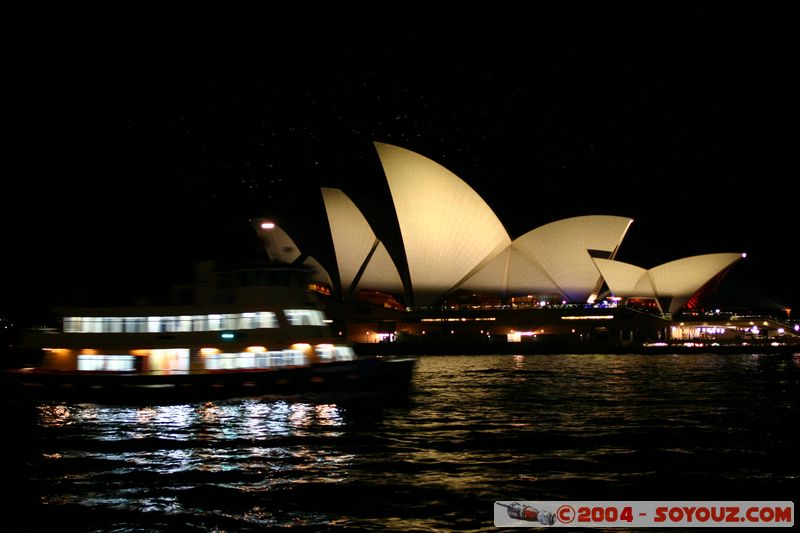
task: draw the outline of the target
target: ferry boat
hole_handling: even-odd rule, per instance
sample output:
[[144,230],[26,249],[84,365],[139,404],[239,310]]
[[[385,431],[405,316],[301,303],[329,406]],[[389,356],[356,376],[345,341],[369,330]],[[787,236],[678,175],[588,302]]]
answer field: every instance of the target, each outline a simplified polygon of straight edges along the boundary
[[60,328],[39,328],[26,331],[16,349],[36,354],[36,364],[3,370],[0,380],[0,390],[8,400],[59,401],[121,405],[169,404],[251,397],[297,396],[352,397],[405,394],[409,388],[416,360],[406,357],[358,357],[349,344],[337,341],[313,292],[307,289],[306,272],[293,268],[251,268],[219,273],[212,262],[198,265],[198,281],[191,305],[62,308],[54,310],[60,319]]

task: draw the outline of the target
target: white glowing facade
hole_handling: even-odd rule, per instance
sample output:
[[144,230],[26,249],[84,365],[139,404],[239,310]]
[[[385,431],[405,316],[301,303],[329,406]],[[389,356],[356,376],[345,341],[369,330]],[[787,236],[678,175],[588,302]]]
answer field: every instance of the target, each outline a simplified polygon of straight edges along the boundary
[[378,239],[366,219],[353,202],[340,189],[323,188],[322,193],[334,246],[342,293],[347,296],[359,286],[382,291],[399,294],[403,294],[403,285],[397,270],[385,247]]
[[510,245],[511,240],[501,222],[482,198],[460,178],[434,161],[408,150],[387,144],[375,143],[391,193],[405,249],[411,283],[417,304],[433,303],[445,293],[458,287],[464,280]]
[[499,292],[507,296],[530,294],[555,295],[569,302],[591,301],[596,297],[602,283],[602,278],[592,259],[592,254],[600,254],[606,257],[614,257],[633,219],[614,216],[593,215],[570,218],[544,225],[529,232],[516,239],[498,256],[461,286],[467,290]]
[[715,253],[688,257],[663,264],[648,270],[626,263],[605,259],[593,259],[613,295],[622,298],[636,298],[669,301],[668,312],[676,312],[707,283],[743,257],[742,253]]
[[[339,273],[332,286],[340,288],[340,298],[348,299],[362,289],[388,292],[405,299],[408,305],[424,306],[436,303],[457,289],[501,297],[532,295],[575,303],[593,302],[605,284],[616,297],[670,299],[669,310],[676,310],[712,278],[733,264],[741,254],[712,254],[682,259],[649,270],[613,260],[633,220],[621,216],[595,215],[572,217],[540,226],[512,240],[495,213],[473,189],[452,172],[428,158],[403,148],[383,143],[374,143],[387,183],[400,236],[384,237],[351,199],[340,189],[325,188],[321,189],[334,251],[329,271],[324,270],[316,260],[302,253],[288,235],[277,227],[259,228],[271,259],[288,263],[301,259],[319,269],[318,279],[331,284],[331,272]],[[389,250],[383,242],[401,243]]]
[[270,260],[275,263],[291,264],[303,254],[290,236],[281,228],[272,222],[258,220],[254,222],[254,226],[265,248],[265,250]]
[[[289,235],[281,228],[271,221],[258,219],[253,221],[253,226],[265,248],[268,257],[273,263],[284,264],[292,264],[298,261],[304,254]],[[332,281],[328,273],[313,256],[307,256],[300,262],[312,269],[311,279],[326,284],[330,286]]]

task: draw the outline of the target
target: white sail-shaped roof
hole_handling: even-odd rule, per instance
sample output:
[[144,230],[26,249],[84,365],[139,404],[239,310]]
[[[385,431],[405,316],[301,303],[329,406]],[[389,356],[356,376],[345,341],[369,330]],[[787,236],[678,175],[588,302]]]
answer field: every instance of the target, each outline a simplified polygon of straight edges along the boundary
[[745,255],[737,253],[718,253],[688,257],[663,264],[648,270],[619,261],[600,259],[594,260],[613,295],[625,298],[650,298],[669,299],[669,312],[676,312],[693,295],[709,281]]
[[372,289],[392,293],[398,295],[404,295],[403,284],[396,267],[387,250],[381,241],[378,244],[358,283],[358,287],[366,289]]
[[374,143],[390,188],[404,246],[416,305],[432,303],[446,292],[460,284],[482,264],[487,263],[510,244],[510,239],[503,225],[488,205],[473,189],[457,176],[439,164],[414,152],[388,144]]
[[300,257],[301,252],[295,243],[285,231],[275,224],[266,220],[255,220],[253,224],[264,246],[269,259],[273,262],[290,264]]
[[461,288],[480,292],[500,294],[504,296],[514,296],[531,294],[540,295],[547,295],[560,292],[556,286],[543,270],[528,258],[513,243],[462,284]]
[[633,219],[624,217],[601,215],[591,215],[564,219],[541,226],[514,240],[514,245],[542,269],[564,297],[570,301],[576,302],[587,301],[600,280],[600,273],[592,260],[590,251],[603,253],[613,257]]
[[383,244],[379,242],[368,222],[352,200],[342,190],[330,188],[321,188],[328,219],[341,283],[342,294],[346,297],[350,292],[359,272],[364,269],[357,286],[365,288],[403,294],[402,282],[396,267]]
[[324,269],[318,261],[311,256],[308,256],[303,262],[303,264],[312,267],[313,271],[310,277],[311,280],[323,283],[327,285],[328,287],[332,287],[331,279],[326,269]]
[[485,265],[473,275],[460,285],[460,288],[481,293],[496,294],[504,294],[507,283],[508,272],[511,249],[512,248],[508,247]]
[[560,292],[554,282],[540,266],[525,255],[525,253],[518,249],[516,245],[512,243],[511,250],[511,256],[509,264],[509,271],[506,292],[507,296],[532,295],[546,295],[558,293]]
[[[275,263],[293,264],[303,253],[297,246],[291,237],[281,228],[270,220],[252,220],[252,222],[270,260]],[[311,280],[321,282],[331,286],[331,280],[329,274],[315,258],[308,256],[301,263],[312,268]]]
[[744,256],[740,253],[716,253],[689,257],[666,263],[650,269],[649,275],[658,297],[671,297],[670,312],[675,312],[694,294],[710,280]]
[[594,258],[595,263],[613,295],[622,298],[654,298],[655,294],[646,269],[627,263],[610,259]]

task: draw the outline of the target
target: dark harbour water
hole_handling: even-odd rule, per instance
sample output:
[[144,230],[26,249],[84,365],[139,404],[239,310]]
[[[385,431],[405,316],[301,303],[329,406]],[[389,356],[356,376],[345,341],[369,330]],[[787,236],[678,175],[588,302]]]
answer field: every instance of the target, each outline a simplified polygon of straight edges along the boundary
[[51,404],[9,413],[4,433],[3,531],[257,531],[290,527],[299,531],[493,531],[494,500],[797,500],[800,493],[800,451],[795,433],[800,425],[800,355],[705,355],[677,356],[599,355],[507,356],[428,356],[420,358],[409,400],[390,404],[377,402],[335,403],[254,400],[146,408],[122,408]]

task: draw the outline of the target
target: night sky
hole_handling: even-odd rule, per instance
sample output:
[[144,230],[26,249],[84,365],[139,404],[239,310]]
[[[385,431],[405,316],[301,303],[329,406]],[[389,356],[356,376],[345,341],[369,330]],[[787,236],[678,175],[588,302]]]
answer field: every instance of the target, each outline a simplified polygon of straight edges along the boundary
[[[522,19],[509,12],[505,25],[475,17],[471,24],[383,26],[380,19],[354,27],[283,29],[279,20],[236,41],[224,39],[209,28],[167,39],[165,29],[156,33],[33,28],[11,59],[5,77],[10,156],[3,183],[2,312],[20,315],[62,304],[152,296],[171,283],[190,280],[195,260],[264,258],[248,218],[269,215],[301,236],[318,234],[325,221],[319,186],[339,187],[356,199],[373,203],[387,194],[372,141],[396,144],[436,160],[467,182],[489,203],[514,238],[542,224],[575,215],[603,214],[627,216],[635,220],[616,258],[648,268],[690,255],[719,252],[748,252],[720,286],[720,305],[775,312],[789,305],[800,315],[796,254],[798,47],[788,12],[730,12],[708,6],[670,15],[640,12],[637,24],[607,23],[584,11],[578,19]],[[565,27],[553,37],[541,34],[552,25]],[[650,27],[657,14],[664,26]]]

